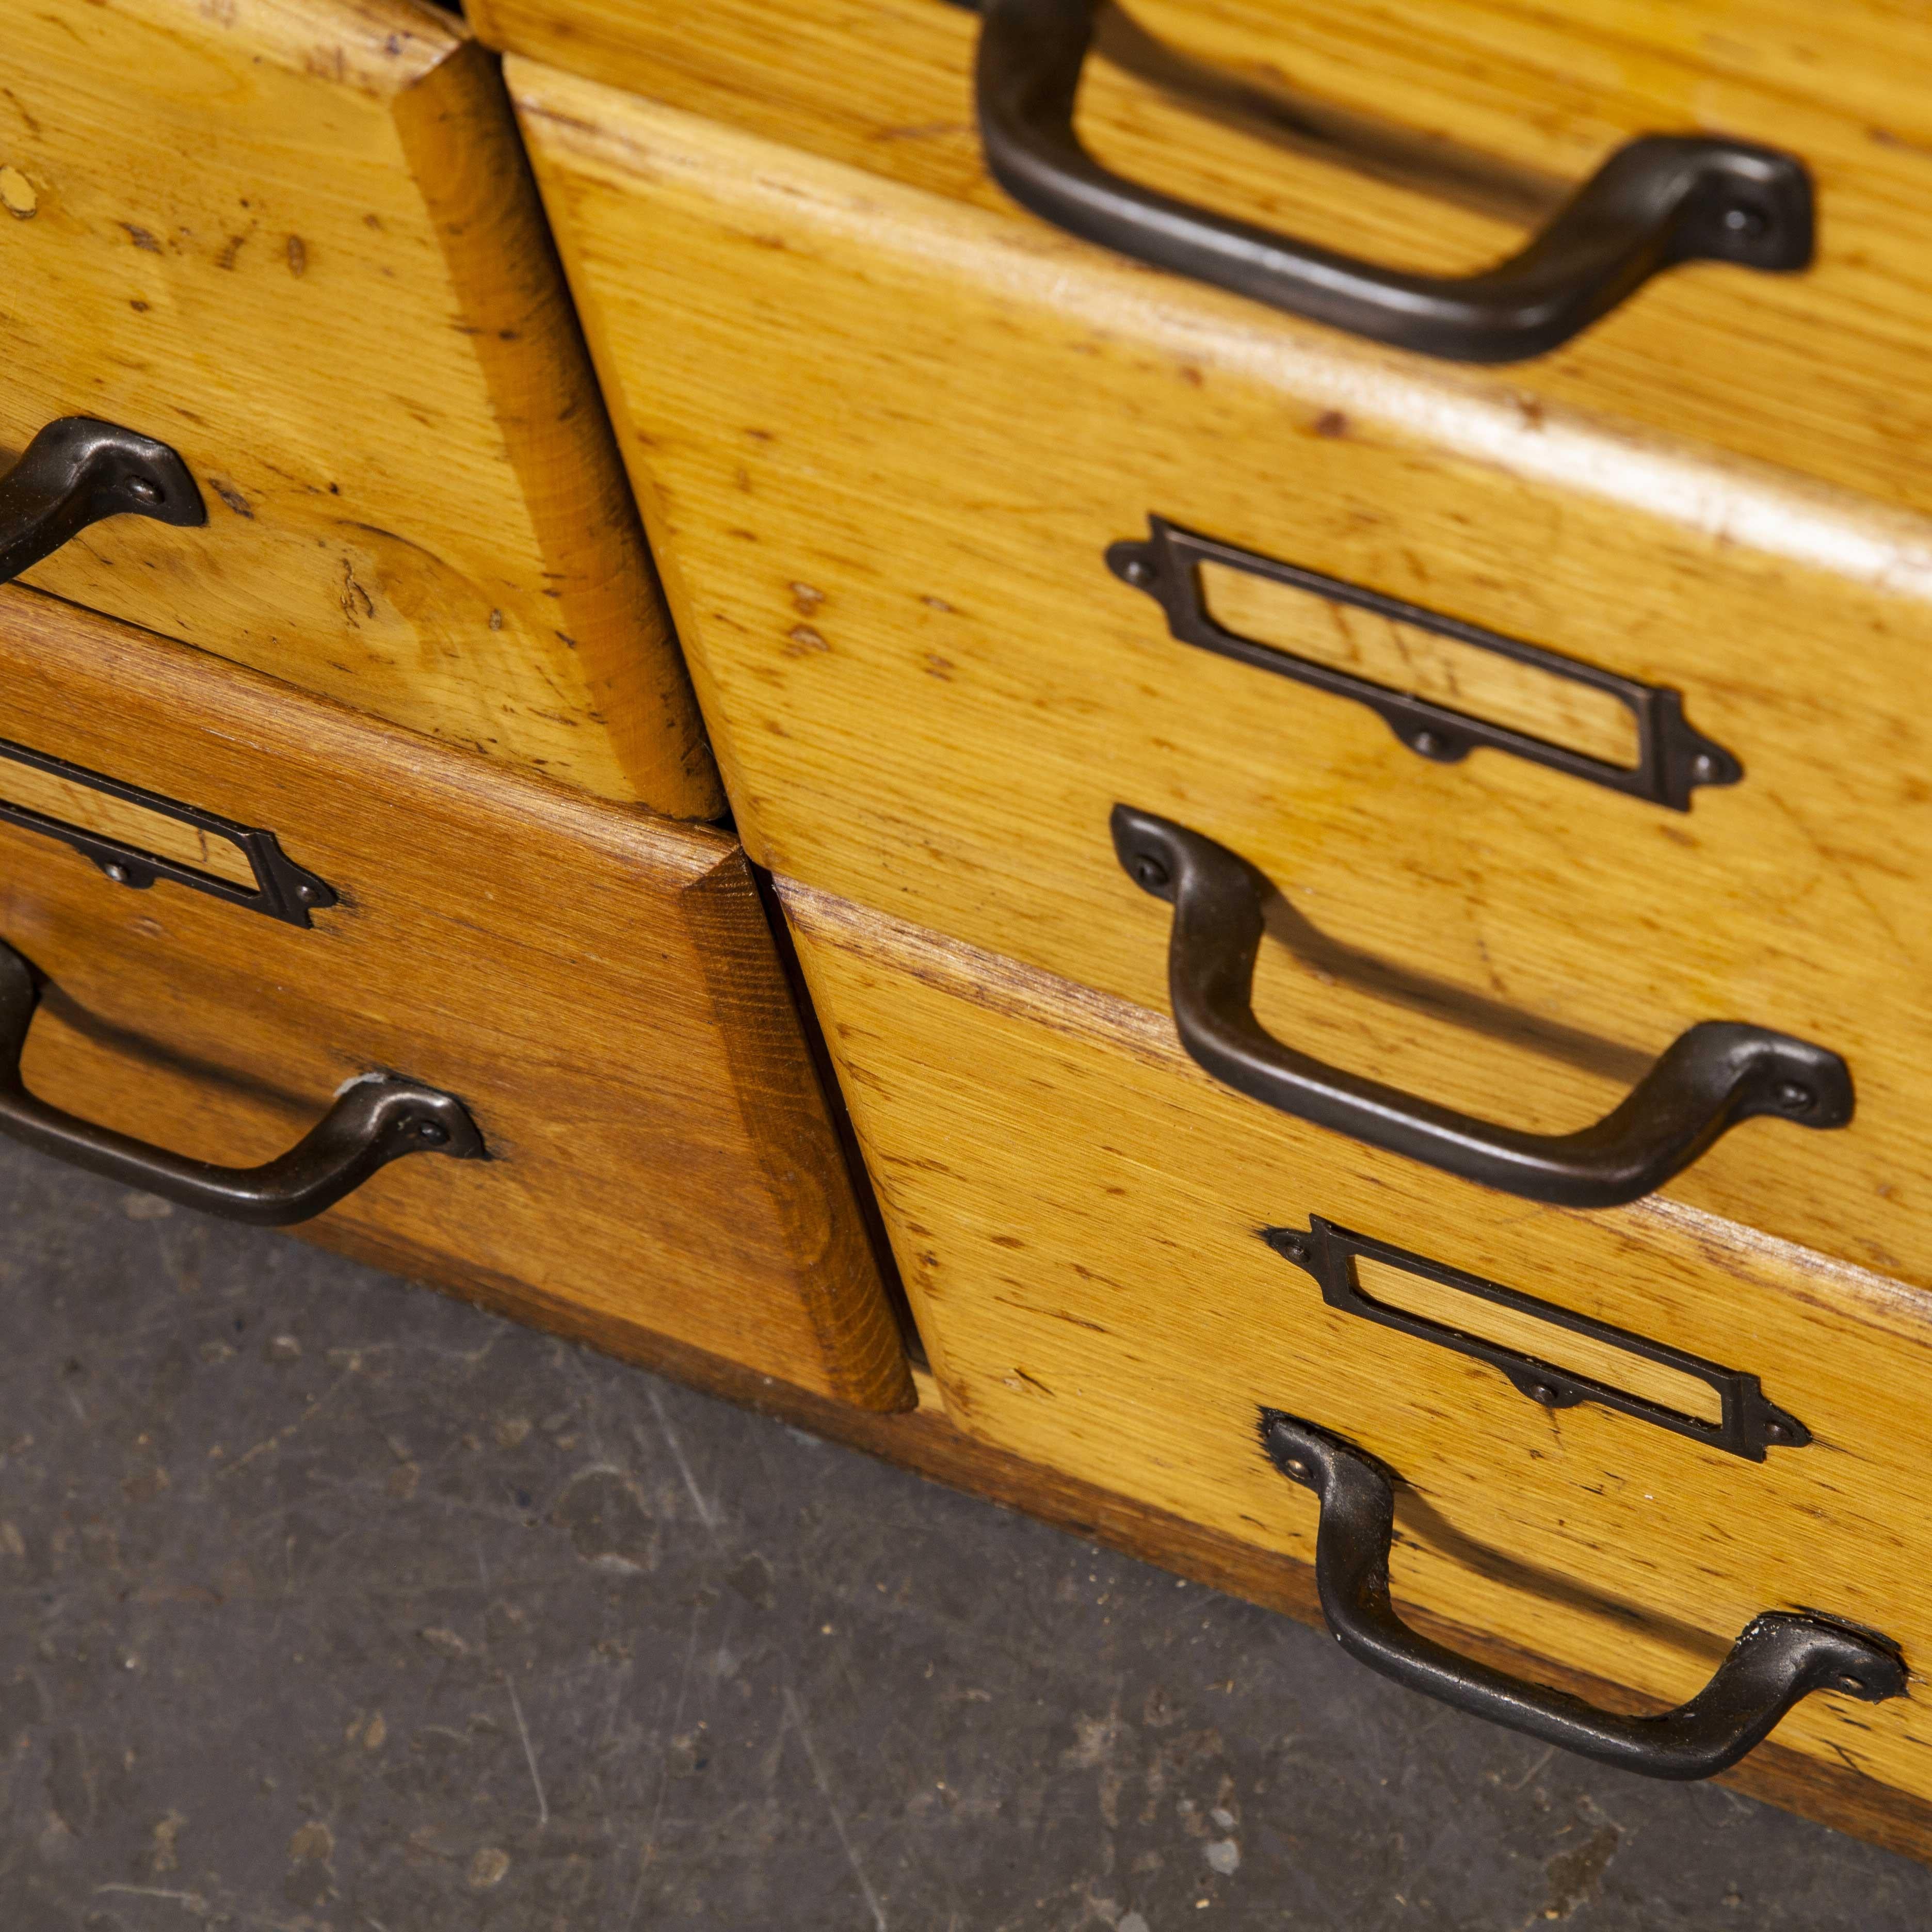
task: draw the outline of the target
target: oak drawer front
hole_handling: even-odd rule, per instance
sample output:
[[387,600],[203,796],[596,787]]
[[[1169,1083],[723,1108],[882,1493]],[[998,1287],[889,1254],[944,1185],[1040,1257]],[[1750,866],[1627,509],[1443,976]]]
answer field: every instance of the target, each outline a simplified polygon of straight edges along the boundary
[[[1323,248],[1353,264],[1455,278],[1489,269],[1557,225],[1564,203],[1636,142],[1686,136],[1764,145],[1808,176],[1814,238],[1808,267],[1785,273],[1696,260],[1652,275],[1577,335],[1472,385],[1489,396],[1603,412],[1923,511],[1932,490],[1909,453],[1932,426],[1932,359],[1919,324],[1918,279],[1932,238],[1932,60],[1916,25],[1880,0],[1816,8],[1794,0],[1691,0],[1664,8],[1614,1],[1530,10],[1502,0],[1144,0],[1097,18],[1078,79],[1076,133],[1131,197],[1152,190],[1197,213],[1247,223],[1290,249]],[[993,102],[978,64],[986,14],[1000,13],[1005,68],[1051,65],[1050,43],[1080,0],[884,1],[858,12],[833,0],[801,0],[776,12],[754,0],[676,0],[644,8],[622,0],[477,0],[470,16],[491,45],[994,215],[1021,249],[1049,247],[1057,231],[994,179],[984,136]],[[1275,314],[1270,332],[1288,353],[1350,339],[1337,328]],[[1190,283],[1139,278],[1149,300],[1187,304]]]
[[98,1130],[227,1169],[274,1160],[374,1078],[406,1078],[449,1098],[475,1126],[487,1158],[457,1159],[447,1143],[381,1167],[305,1226],[321,1239],[484,1297],[510,1312],[636,1347],[661,1336],[869,1407],[909,1403],[910,1387],[838,1146],[753,883],[733,842],[505,770],[17,588],[0,594],[0,938],[44,980],[20,1062],[27,1094]]
[[[776,872],[1158,1011],[1168,1004],[1169,910],[1125,874],[1108,827],[1120,804],[1178,823],[1260,870],[1276,894],[1255,994],[1267,1030],[1323,1062],[1468,1114],[1547,1135],[1598,1119],[1671,1044],[1702,1022],[1748,1022],[1841,1055],[1857,1091],[1852,1124],[1826,1135],[1752,1121],[1669,1183],[1672,1197],[1921,1283],[1932,1282],[1924,918],[1932,854],[1926,716],[1904,696],[1928,614],[1918,528],[1770,477],[1483,398],[1463,380],[1291,338],[1233,299],[1164,283],[962,206],[514,62],[511,76],[751,852]],[[1657,783],[1632,789],[1636,744],[1654,728],[1664,744]],[[1190,600],[1244,651],[1207,647]]]
[[695,818],[719,810],[716,778],[494,62],[450,14],[412,0],[240,0],[213,10],[188,0],[112,0],[112,4],[28,9],[10,21],[0,56],[0,451],[16,458],[50,423],[90,418],[158,441],[186,464],[207,520],[187,529],[124,513],[84,530],[29,572],[31,584],[352,705],[600,794]]
[[[1698,1688],[1749,1620],[1766,1610],[1815,1610],[1885,1632],[1914,1664],[1932,1638],[1923,1587],[1924,1436],[1912,1424],[1932,1340],[1920,1298],[1875,1277],[1689,1209],[1654,1202],[1590,1216],[1503,1204],[1243,1107],[1174,1051],[1160,1018],[789,884],[781,888],[950,1419],[991,1443],[1248,1543],[1306,1560],[1317,1522],[1313,1501],[1271,1468],[1256,1438],[1261,1410],[1282,1410],[1348,1438],[1404,1478],[1393,1575],[1402,1603],[1672,1702]],[[1784,1720],[1778,1739],[1916,1792],[1929,1790],[1924,1707],[1812,1698]],[[1290,1237],[1328,1229],[1358,1238],[1365,1292],[1435,1327],[1426,1335],[1330,1304],[1310,1268],[1285,1256]],[[1546,1406],[1498,1367],[1444,1339],[1452,1326],[1632,1398]],[[1756,1436],[1756,1460],[1681,1424],[1720,1418],[1713,1370],[1750,1378],[1784,1432]],[[1514,1293],[1517,1306],[1484,1297],[1474,1283]]]

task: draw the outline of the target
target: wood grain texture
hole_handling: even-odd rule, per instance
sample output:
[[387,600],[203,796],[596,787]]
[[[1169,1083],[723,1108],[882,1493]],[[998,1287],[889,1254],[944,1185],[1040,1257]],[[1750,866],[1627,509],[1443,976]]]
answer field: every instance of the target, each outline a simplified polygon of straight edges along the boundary
[[[1136,272],[1072,242],[521,62],[512,82],[750,852],[775,871],[1156,1010],[1165,1006],[1168,912],[1121,872],[1106,827],[1116,801],[1179,819],[1261,867],[1282,895],[1256,985],[1259,1017],[1298,1048],[1474,1114],[1546,1132],[1598,1118],[1685,1028],[1704,1018],[1748,1020],[1832,1047],[1853,1068],[1857,1120],[1830,1135],[1752,1122],[1670,1184],[1671,1198],[1932,1287],[1932,1016],[1919,992],[1932,968],[1932,721],[1910,696],[1932,618],[1932,522],[1682,443],[1612,430],[1448,372],[1282,326],[1250,304]],[[1148,514],[1682,693],[1690,720],[1742,759],[1746,778],[1677,814],[1493,751],[1442,766],[1413,754],[1365,707],[1174,641],[1159,608],[1106,569],[1108,544],[1145,534]]]
[[188,462],[208,506],[209,526],[184,531],[128,518],[95,526],[30,574],[32,584],[388,718],[596,793],[688,818],[715,816],[722,802],[690,692],[494,60],[448,14],[407,0],[107,0],[15,10],[0,50],[0,160],[28,183],[32,214],[0,220],[2,448],[17,451],[44,422],[66,413],[96,415],[161,439]]
[[[1711,443],[1916,509],[1932,508],[1932,485],[1916,454],[1932,430],[1932,352],[1920,323],[1932,266],[1932,70],[1922,10],[1908,0],[1862,0],[1823,8],[1799,0],[1589,0],[1562,7],[1504,0],[1137,0],[1131,16],[1180,54],[1292,105],[1296,117],[1330,131],[1312,143],[1257,138],[1252,121],[1204,115],[1103,56],[1090,58],[1080,98],[1081,131],[1107,164],[1168,193],[1354,255],[1440,273],[1469,273],[1509,252],[1621,143],[1645,132],[1724,134],[1797,152],[1816,177],[1820,246],[1813,270],[1790,278],[1703,264],[1669,274],[1564,350],[1477,381],[1484,394],[1586,408]],[[1025,238],[1052,232],[1006,199],[981,165],[971,95],[974,14],[935,0],[802,0],[776,10],[752,0],[480,0],[470,12],[490,44],[1000,216]],[[1162,276],[1148,297],[1186,302],[1184,284]],[[1285,338],[1321,332],[1276,317]]]
[[1403,692],[1627,770],[1640,765],[1642,752],[1636,716],[1616,695],[1532,664],[1322,595],[1222,564],[1208,562],[1197,566],[1195,594],[1206,616],[1232,634],[1307,663],[1330,667],[1386,690]]
[[260,890],[255,865],[242,847],[230,837],[100,790],[77,780],[0,754],[0,802],[45,815],[151,854],[182,863],[252,892]]
[[[1916,1672],[1932,1652],[1922,1496],[1932,1466],[1916,1417],[1932,1384],[1932,1307],[1896,1284],[1687,1208],[1658,1202],[1589,1216],[1503,1202],[1256,1110],[1214,1084],[1171,1045],[1161,1017],[782,881],[780,887],[950,1418],[984,1441],[1264,1551],[1310,1560],[1316,1506],[1272,1470],[1255,1438],[1258,1410],[1275,1406],[1340,1432],[1401,1472],[1396,1586],[1411,1602],[1518,1648],[1674,1703],[1694,1692],[1753,1616],[1770,1608],[1819,1608],[1888,1632]],[[1602,1407],[1544,1411],[1486,1364],[1326,1306],[1312,1282],[1257,1238],[1264,1226],[1304,1226],[1311,1214],[1735,1369],[1750,1370],[1815,1436],[1757,1465]],[[1785,1746],[1921,1798],[1932,1796],[1932,1724],[1922,1697],[1875,1707],[1812,1697],[1779,1727]]]
[[292,1145],[346,1082],[378,1070],[406,1073],[460,1096],[490,1150],[485,1163],[420,1156],[382,1172],[314,1226],[320,1238],[394,1245],[550,1304],[580,1304],[607,1324],[658,1333],[844,1400],[887,1408],[911,1400],[898,1336],[748,868],[729,838],[604,802],[296,694],[213,658],[16,588],[0,595],[0,736],[275,832],[289,857],[322,875],[341,898],[300,930],[167,883],[131,892],[46,836],[0,824],[0,934],[48,976],[23,1063],[28,1088],[68,1111],[192,1156],[243,1166]]
[[[446,1263],[395,1250],[362,1250],[377,1264],[440,1278],[478,1305],[545,1328],[749,1408],[1059,1528],[1311,1624],[1322,1622],[1312,1570],[1305,1564],[1154,1508],[1117,1490],[1081,1480],[968,1435],[948,1420],[931,1378],[915,1370],[920,1405],[911,1413],[880,1414],[830,1401],[661,1337],[613,1327],[578,1306],[536,1304],[526,1294],[448,1274]],[[1932,1804],[1878,1783],[1838,1760],[1808,1756],[1772,1738],[1716,1781],[1910,1856],[1932,1859]],[[1402,1613],[1438,1640],[1498,1666],[1617,1708],[1654,1708],[1660,1700],[1633,1696],[1628,1688],[1458,1625],[1403,1598]]]

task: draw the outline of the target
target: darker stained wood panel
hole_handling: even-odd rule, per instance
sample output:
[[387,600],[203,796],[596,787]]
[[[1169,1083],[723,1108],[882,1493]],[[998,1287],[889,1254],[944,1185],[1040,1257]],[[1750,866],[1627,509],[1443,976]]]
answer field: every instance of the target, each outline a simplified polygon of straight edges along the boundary
[[388,1243],[559,1304],[585,1303],[613,1332],[660,1331],[844,1400],[890,1408],[912,1400],[907,1369],[843,1158],[748,866],[729,837],[599,801],[292,692],[214,659],[17,588],[0,592],[0,736],[276,834],[285,853],[341,896],[303,931],[167,882],[130,891],[56,840],[0,824],[0,933],[50,981],[22,1063],[29,1088],[68,1111],[194,1157],[240,1166],[278,1154],[314,1124],[344,1082],[375,1070],[404,1073],[458,1095],[482,1129],[492,1157],[479,1163],[422,1156],[383,1170],[312,1226],[322,1240]]

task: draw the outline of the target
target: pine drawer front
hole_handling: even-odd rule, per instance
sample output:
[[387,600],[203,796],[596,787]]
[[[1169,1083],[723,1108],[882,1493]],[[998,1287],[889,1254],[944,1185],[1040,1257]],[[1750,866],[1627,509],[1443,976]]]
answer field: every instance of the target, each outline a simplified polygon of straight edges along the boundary
[[[1816,7],[1802,0],[1605,0],[1536,10],[1496,0],[1144,0],[1101,21],[1081,73],[1076,129],[1097,160],[1130,183],[1371,265],[1463,277],[1510,256],[1619,149],[1644,136],[1712,136],[1765,145],[1799,161],[1812,179],[1816,250],[1809,268],[1784,273],[1696,260],[1658,274],[1570,341],[1470,383],[1500,407],[1527,401],[1607,413],[1921,511],[1932,507],[1932,485],[1914,455],[1932,429],[1932,368],[1919,292],[1932,238],[1932,61],[1921,22],[1883,0]],[[998,187],[987,169],[976,109],[976,10],[939,0],[883,0],[857,10],[834,0],[800,0],[776,10],[753,0],[476,0],[470,16],[490,44],[995,215],[1020,249],[1046,246],[1055,230]],[[1279,318],[1276,339],[1294,346],[1348,338],[1317,324]],[[1186,302],[1179,277],[1142,278],[1145,300]]]
[[[1094,250],[514,61],[512,82],[650,524],[748,850],[776,872],[1156,1010],[1166,1005],[1170,910],[1124,874],[1108,828],[1122,803],[1177,821],[1258,868],[1281,896],[1257,980],[1256,1010],[1270,1033],[1325,1062],[1486,1120],[1549,1134],[1598,1118],[1694,1024],[1741,1021],[1830,1048],[1851,1067],[1856,1118],[1830,1134],[1749,1122],[1670,1182],[1672,1197],[1922,1284],[1932,1283],[1932,1114],[1924,1105],[1932,830],[1928,716],[1906,697],[1929,616],[1932,552],[1917,521],[1476,395],[1456,378],[1295,334],[1249,304],[1114,266]],[[1151,517],[1227,546],[1216,571],[1174,562],[1156,588],[1205,584],[1249,661],[1181,638],[1160,599],[1121,574],[1148,554]],[[1592,733],[1681,694],[1678,796],[1622,789]],[[1444,717],[1520,728],[1533,743],[1429,757],[1376,706],[1396,691],[1419,688]],[[1554,755],[1567,746],[1597,760],[1581,776]],[[1376,594],[1424,608],[1393,619]]]
[[[1915,1667],[1932,1642],[1922,1495],[1932,1467],[1916,1416],[1932,1379],[1932,1329],[1922,1298],[1886,1281],[1690,1209],[1656,1202],[1590,1216],[1490,1202],[1406,1166],[1242,1107],[1174,1050],[1162,1018],[791,884],[780,886],[950,1420],[986,1442],[1267,1550],[1312,1556],[1315,1503],[1272,1468],[1256,1442],[1260,1410],[1282,1410],[1352,1441],[1404,1478],[1393,1571],[1399,1601],[1540,1657],[1675,1703],[1700,1687],[1750,1618],[1768,1610],[1811,1609],[1885,1632]],[[1315,1220],[1759,1380],[1762,1397],[1811,1438],[1763,1446],[1761,1462],[1596,1400],[1546,1408],[1485,1360],[1326,1304],[1314,1280],[1262,1238],[1309,1231]],[[1365,1290],[1688,1413],[1712,1394],[1629,1353],[1601,1354],[1542,1316],[1527,1322],[1463,1291],[1416,1300],[1426,1282],[1387,1268],[1362,1270]],[[1814,1696],[1784,1719],[1777,1741],[1848,1762],[1887,1785],[1932,1794],[1932,1727],[1922,1700],[1867,1704]]]
[[13,10],[0,55],[0,448],[18,455],[50,422],[92,417],[165,444],[188,466],[207,519],[196,528],[124,514],[87,527],[28,572],[32,584],[418,730],[605,796],[691,818],[721,808],[716,775],[494,62],[449,13],[410,0],[114,0]]
[[846,1170],[754,886],[734,842],[492,765],[16,587],[0,598],[0,939],[45,978],[21,1063],[28,1092],[81,1120],[177,1154],[235,1168],[280,1156],[370,1076],[403,1076],[454,1098],[480,1135],[487,1159],[424,1151],[380,1168],[304,1228],[318,1238],[536,1321],[649,1356],[656,1336],[725,1357],[794,1384],[876,1408],[908,1405],[911,1388]]

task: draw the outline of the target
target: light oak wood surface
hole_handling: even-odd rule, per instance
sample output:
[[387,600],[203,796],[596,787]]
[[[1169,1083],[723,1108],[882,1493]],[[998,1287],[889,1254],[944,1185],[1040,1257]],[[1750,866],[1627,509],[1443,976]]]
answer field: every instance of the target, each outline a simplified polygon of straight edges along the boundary
[[199,871],[253,892],[262,884],[250,856],[233,838],[99,790],[87,783],[0,754],[0,802],[45,816]]
[[1632,710],[1613,693],[1420,626],[1219,562],[1198,566],[1195,596],[1203,613],[1223,629],[1301,661],[1330,668],[1385,689],[1407,693],[1625,770],[1637,767],[1641,755],[1639,727]]
[[307,1230],[530,1311],[570,1305],[622,1331],[663,1336],[835,1397],[886,1408],[912,1400],[898,1336],[771,934],[742,854],[728,837],[606,803],[295,693],[206,656],[17,588],[0,594],[0,736],[277,835],[288,858],[321,876],[340,897],[304,931],[164,881],[132,891],[55,839],[0,823],[0,934],[48,978],[22,1065],[29,1090],[70,1112],[184,1154],[236,1166],[271,1157],[308,1129],[346,1082],[382,1070],[412,1076],[460,1098],[485,1138],[487,1162],[420,1155],[384,1169]]
[[[1916,454],[1932,431],[1932,347],[1921,324],[1932,266],[1932,48],[1912,0],[1585,0],[1559,7],[1498,0],[1136,0],[1130,17],[1180,54],[1292,102],[1296,117],[1330,132],[1294,146],[1197,110],[1101,54],[1089,58],[1078,104],[1080,130],[1104,163],[1167,193],[1355,256],[1441,274],[1471,273],[1510,252],[1619,145],[1645,132],[1722,134],[1796,153],[1816,178],[1820,240],[1815,267],[1795,277],[1696,264],[1654,280],[1608,319],[1556,354],[1474,379],[1495,400],[1582,406],[1747,454],[1918,510],[1932,507],[1932,483]],[[1006,199],[982,166],[971,94],[975,14],[939,0],[797,0],[778,8],[746,0],[476,0],[470,14],[490,44],[999,215],[1024,248],[1054,232]],[[1164,275],[1149,282],[1148,299],[1186,301],[1181,283]],[[1328,332],[1276,317],[1284,339]]]
[[[1256,982],[1257,1012],[1277,1036],[1338,1066],[1492,1120],[1550,1132],[1597,1118],[1694,1022],[1742,1019],[1832,1048],[1852,1068],[1858,1113],[1843,1132],[1749,1122],[1670,1184],[1670,1198],[1932,1287],[1932,1016],[1921,994],[1932,968],[1932,723],[1913,695],[1932,615],[1932,523],[1766,467],[1484,393],[1466,376],[1285,327],[1250,303],[1138,273],[1071,241],[526,63],[510,63],[514,86],[750,852],[774,871],[1154,1010],[1165,1006],[1168,911],[1123,874],[1106,823],[1117,801],[1179,820],[1258,866],[1282,895]],[[1156,604],[1108,571],[1106,547],[1146,533],[1148,514],[1682,694],[1690,722],[1742,759],[1746,776],[1677,813],[1492,750],[1444,766],[1417,756],[1365,706],[1175,641]]]
[[93,526],[30,574],[33,584],[409,726],[605,796],[694,818],[721,809],[716,776],[494,62],[450,14],[408,0],[108,0],[10,9],[0,50],[0,178],[15,184],[0,218],[0,450],[18,451],[44,422],[68,413],[100,416],[172,446],[196,476],[210,521],[187,530],[126,517]]
[[[1394,1572],[1398,1598],[1525,1652],[1671,1702],[1694,1692],[1752,1616],[1769,1608],[1820,1609],[1888,1632],[1916,1676],[1932,1650],[1923,1496],[1932,1465],[1918,1415],[1932,1382],[1932,1310],[1898,1285],[1688,1208],[1659,1201],[1592,1216],[1504,1202],[1246,1107],[1174,1049],[1162,1017],[782,880],[780,887],[951,1422],[986,1443],[1264,1552],[1310,1560],[1317,1508],[1270,1467],[1255,1439],[1258,1408],[1281,1408],[1351,1438],[1403,1476]],[[1266,1226],[1305,1227],[1310,1214],[1762,1378],[1766,1394],[1810,1427],[1814,1441],[1752,1462],[1599,1406],[1545,1411],[1482,1363],[1325,1306],[1312,1282],[1257,1238]],[[1922,1798],[1932,1793],[1932,1727],[1922,1696],[1871,1706],[1810,1697],[1778,1727],[1780,1744]]]

